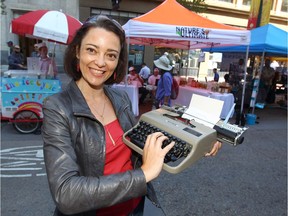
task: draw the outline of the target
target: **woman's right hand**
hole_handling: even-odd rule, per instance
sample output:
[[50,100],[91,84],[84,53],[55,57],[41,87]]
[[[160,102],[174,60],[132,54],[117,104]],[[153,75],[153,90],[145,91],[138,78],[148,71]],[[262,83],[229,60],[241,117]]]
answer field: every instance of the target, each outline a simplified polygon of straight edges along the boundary
[[155,133],[148,135],[145,144],[143,151],[142,160],[143,160],[143,164],[141,167],[143,171],[146,178],[146,182],[148,182],[156,178],[160,173],[162,169],[164,162],[165,155],[169,152],[170,149],[172,149],[175,143],[173,142],[172,142],[168,145],[162,149],[162,144],[164,140],[169,139],[160,132],[155,132]]

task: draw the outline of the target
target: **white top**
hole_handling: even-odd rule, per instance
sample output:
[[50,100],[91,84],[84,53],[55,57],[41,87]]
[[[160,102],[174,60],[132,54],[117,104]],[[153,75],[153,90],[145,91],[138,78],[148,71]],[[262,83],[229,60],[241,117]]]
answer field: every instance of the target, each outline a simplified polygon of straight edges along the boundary
[[145,66],[143,67],[142,67],[139,73],[139,76],[143,78],[144,79],[148,79],[149,75],[150,75],[150,71],[149,67]]

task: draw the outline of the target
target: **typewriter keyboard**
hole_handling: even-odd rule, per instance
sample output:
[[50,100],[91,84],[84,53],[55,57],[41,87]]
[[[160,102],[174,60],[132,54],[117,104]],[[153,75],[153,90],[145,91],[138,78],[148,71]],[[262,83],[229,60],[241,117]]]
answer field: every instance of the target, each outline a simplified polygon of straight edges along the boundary
[[142,120],[140,120],[137,126],[130,131],[127,135],[127,136],[130,140],[130,141],[143,150],[147,136],[155,132],[161,132],[166,136],[169,138],[163,142],[162,148],[166,146],[174,140],[175,144],[173,148],[166,154],[164,161],[166,163],[170,162],[174,162],[183,157],[185,157],[189,154],[192,149],[192,146],[188,144],[184,141],[150,124]]

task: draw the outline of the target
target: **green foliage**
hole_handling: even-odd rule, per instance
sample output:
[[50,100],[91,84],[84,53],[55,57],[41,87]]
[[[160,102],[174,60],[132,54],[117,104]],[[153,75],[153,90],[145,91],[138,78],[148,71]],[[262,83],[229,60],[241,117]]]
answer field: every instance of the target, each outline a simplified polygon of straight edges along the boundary
[[205,5],[205,0],[177,0],[177,2],[181,4],[183,6],[189,10],[190,10],[197,13],[202,13],[206,11],[207,7],[206,3]]

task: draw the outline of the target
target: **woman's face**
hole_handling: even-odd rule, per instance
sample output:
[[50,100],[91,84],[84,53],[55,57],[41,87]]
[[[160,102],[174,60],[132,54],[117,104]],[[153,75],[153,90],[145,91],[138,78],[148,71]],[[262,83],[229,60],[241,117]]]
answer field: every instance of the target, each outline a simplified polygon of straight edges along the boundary
[[119,37],[113,33],[102,28],[91,28],[83,39],[80,49],[78,51],[77,58],[79,59],[79,63],[80,69],[82,73],[82,77],[80,80],[87,82],[90,85],[95,87],[102,86],[107,79],[112,75],[114,71],[117,66],[121,49]]
[[48,49],[48,48],[44,46],[45,47],[41,47],[39,50],[40,55],[42,58],[46,58],[47,57]]

